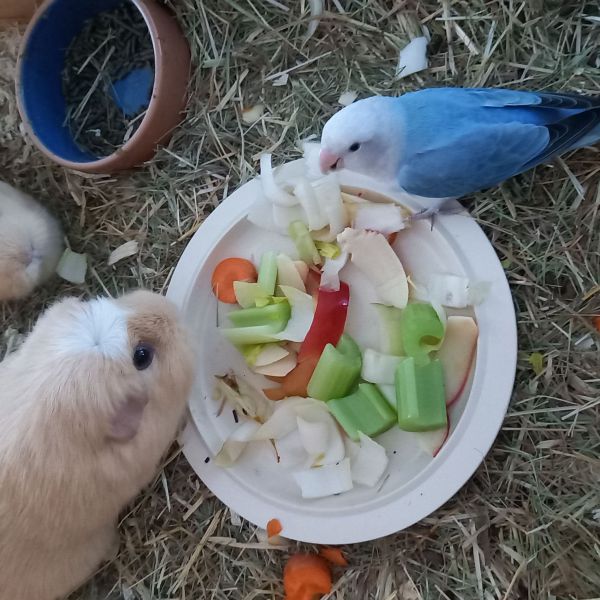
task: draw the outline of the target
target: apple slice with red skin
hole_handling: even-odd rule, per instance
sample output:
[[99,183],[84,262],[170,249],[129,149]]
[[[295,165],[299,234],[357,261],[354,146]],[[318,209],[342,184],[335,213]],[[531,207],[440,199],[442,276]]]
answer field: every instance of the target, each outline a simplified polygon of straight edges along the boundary
[[447,320],[445,335],[443,343],[437,355],[443,365],[447,408],[451,407],[461,396],[469,379],[476,352],[478,335],[478,328],[473,318],[464,316],[450,316]]
[[447,440],[449,435],[451,424],[449,411],[447,411],[447,424],[445,428],[430,431],[415,433],[419,445],[423,451],[431,455],[435,458]]

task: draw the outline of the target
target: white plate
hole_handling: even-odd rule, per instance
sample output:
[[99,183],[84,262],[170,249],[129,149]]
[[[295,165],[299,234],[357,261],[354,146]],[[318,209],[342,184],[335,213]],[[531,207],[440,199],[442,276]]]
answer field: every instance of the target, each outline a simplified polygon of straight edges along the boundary
[[[217,304],[210,287],[211,274],[218,261],[234,255],[257,260],[264,250],[279,250],[295,254],[291,240],[253,226],[244,219],[252,203],[262,194],[259,180],[253,180],[236,191],[209,216],[189,243],[178,264],[167,294],[182,310],[186,324],[198,344],[197,379],[190,403],[191,419],[181,438],[186,458],[210,490],[235,512],[263,529],[272,517],[281,520],[284,537],[312,543],[336,544],[362,542],[396,532],[418,522],[451,498],[472,475],[490,448],[504,419],[513,386],[516,364],[516,322],[510,291],[502,268],[492,246],[474,220],[460,214],[438,218],[432,231],[428,222],[420,222],[399,235],[395,246],[406,269],[418,282],[429,272],[450,272],[493,283],[488,299],[474,310],[480,329],[476,362],[470,385],[452,411],[452,429],[448,440],[435,460],[419,451],[413,437],[395,428],[376,438],[390,454],[389,475],[381,489],[358,486],[346,494],[318,500],[303,500],[288,468],[276,464],[272,448],[266,443],[253,443],[235,466],[229,469],[218,468],[212,459],[235,425],[230,406],[217,417],[218,406],[212,397],[215,375],[222,375],[232,369],[250,375],[240,355],[216,330]],[[352,288],[347,330],[363,346],[378,348],[378,330],[369,304],[374,298],[361,276],[351,265],[343,275]],[[372,190],[418,210],[418,202],[363,176],[341,172],[342,185]],[[302,173],[302,160],[282,166],[282,176]]]

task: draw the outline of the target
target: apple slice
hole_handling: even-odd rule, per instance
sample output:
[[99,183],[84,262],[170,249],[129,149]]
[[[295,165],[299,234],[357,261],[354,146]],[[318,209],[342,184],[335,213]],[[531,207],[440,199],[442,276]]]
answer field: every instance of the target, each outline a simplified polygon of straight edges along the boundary
[[472,317],[460,316],[450,316],[447,320],[445,336],[441,347],[437,355],[443,365],[447,407],[451,407],[460,397],[468,381],[476,352],[478,333],[477,325]]
[[411,434],[417,436],[417,440],[419,445],[423,451],[431,455],[435,458],[448,438],[450,430],[450,415],[448,412],[447,419],[447,424],[445,428],[425,432],[413,433]]

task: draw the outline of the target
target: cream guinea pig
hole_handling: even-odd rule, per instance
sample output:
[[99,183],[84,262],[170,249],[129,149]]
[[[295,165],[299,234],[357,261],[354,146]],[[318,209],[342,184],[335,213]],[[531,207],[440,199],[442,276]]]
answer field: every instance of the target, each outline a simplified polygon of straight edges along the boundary
[[162,296],[138,290],[117,300],[103,298],[85,302],[70,298],[53,305],[41,317],[21,348],[0,364],[0,600],[54,600],[62,597],[89,579],[101,562],[113,556],[118,546],[116,525],[119,513],[155,476],[160,460],[175,437],[183,419],[193,377],[193,354],[174,307]]
[[0,180],[0,301],[18,299],[28,296],[34,288],[48,279],[54,272],[63,251],[62,233],[58,223],[49,212],[30,197]]

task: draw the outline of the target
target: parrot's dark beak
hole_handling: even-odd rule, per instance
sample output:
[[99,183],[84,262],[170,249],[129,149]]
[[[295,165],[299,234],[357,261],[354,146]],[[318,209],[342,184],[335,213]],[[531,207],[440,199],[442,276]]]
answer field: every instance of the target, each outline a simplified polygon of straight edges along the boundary
[[341,167],[341,158],[333,153],[325,149],[321,149],[319,157],[319,162],[320,168],[323,174],[327,174],[329,171],[334,170]]

